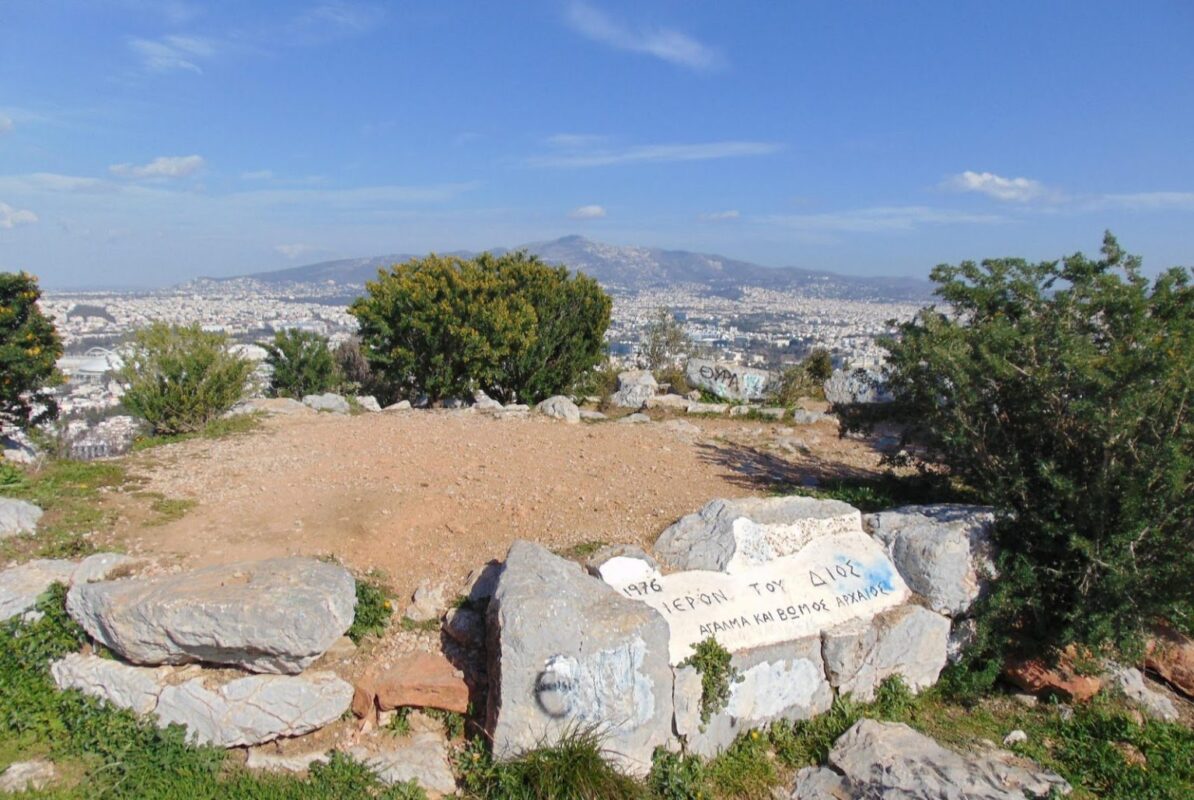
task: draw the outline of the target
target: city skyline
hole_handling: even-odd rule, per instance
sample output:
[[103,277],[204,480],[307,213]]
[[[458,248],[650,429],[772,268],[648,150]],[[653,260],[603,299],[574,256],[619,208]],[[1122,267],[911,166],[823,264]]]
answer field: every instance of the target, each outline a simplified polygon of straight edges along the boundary
[[1131,9],[1111,3],[1037,4],[740,4],[533,2],[507,7],[414,3],[321,2],[260,4],[62,0],[6,5],[0,36],[0,198],[0,270],[26,269],[50,288],[97,286],[150,287],[390,252],[480,250],[579,234],[604,242],[712,253],[751,262],[851,274],[925,277],[935,263],[1003,256],[1054,259],[1075,250],[1096,253],[1104,228],[1144,259],[1147,272],[1194,261],[1194,246],[1185,234],[1194,216],[1194,168],[1185,141],[1194,106],[1194,57],[1184,45],[1194,9],[1177,2],[1152,2]]

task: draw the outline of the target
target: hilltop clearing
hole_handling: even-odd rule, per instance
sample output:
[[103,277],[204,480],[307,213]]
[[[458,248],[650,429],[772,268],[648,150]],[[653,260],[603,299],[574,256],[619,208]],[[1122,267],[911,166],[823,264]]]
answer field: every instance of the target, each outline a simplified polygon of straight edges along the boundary
[[149,491],[197,503],[182,519],[153,527],[119,526],[114,537],[131,552],[181,556],[188,566],[292,554],[334,555],[356,570],[382,569],[396,590],[405,594],[426,577],[456,585],[473,567],[504,555],[512,540],[524,537],[561,552],[596,542],[650,544],[663,528],[713,498],[765,493],[778,484],[798,485],[805,480],[877,474],[879,454],[863,440],[839,440],[834,422],[797,426],[723,419],[686,418],[700,433],[662,423],[628,425],[611,422],[570,426],[538,416],[504,421],[473,413],[416,411],[344,417],[315,413],[269,418],[256,433],[217,440],[195,440],[156,448],[129,459],[128,466]]

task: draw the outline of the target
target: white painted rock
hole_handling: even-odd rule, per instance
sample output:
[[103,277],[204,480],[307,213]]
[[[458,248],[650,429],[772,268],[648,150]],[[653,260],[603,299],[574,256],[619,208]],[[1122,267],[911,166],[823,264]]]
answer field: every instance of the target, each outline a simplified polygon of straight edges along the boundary
[[827,711],[833,703],[833,691],[825,677],[819,637],[814,636],[793,642],[734,654],[731,663],[740,673],[741,681],[730,685],[731,694],[724,709],[713,715],[702,731],[700,702],[702,693],[700,673],[692,666],[677,668],[675,681],[675,732],[685,739],[688,750],[704,757],[713,757],[731,744],[736,736],[753,729],[764,727],[778,720],[803,720]]
[[729,362],[716,362],[703,359],[689,358],[686,367],[686,376],[690,385],[706,390],[725,400],[738,401],[760,400],[773,380],[773,374],[765,370],[745,367]]
[[223,747],[247,746],[264,743],[280,737],[298,736],[318,729],[338,719],[349,709],[354,691],[352,685],[331,673],[310,673],[299,676],[256,675],[231,681],[215,689],[207,689],[201,679],[194,679],[178,685],[167,685],[160,693],[156,709],[160,725],[179,724],[187,728],[189,741]]
[[67,595],[67,611],[89,634],[129,662],[152,665],[197,662],[234,665],[254,672],[297,673],[321,656],[352,624],[356,599],[353,577],[340,566],[306,558],[280,558],[262,561],[209,567],[178,575],[77,585]]
[[442,737],[433,733],[424,732],[413,735],[381,752],[371,753],[361,747],[351,748],[350,753],[377,774],[383,785],[392,786],[412,781],[434,796],[452,795],[456,790],[455,778],[450,765],[446,745]]
[[0,775],[0,792],[9,793],[21,793],[31,791],[39,791],[49,786],[57,778],[57,771],[54,763],[41,759],[11,763]]
[[648,399],[655,396],[658,390],[658,383],[654,377],[649,371],[641,370],[624,371],[618,375],[618,390],[610,397],[613,405],[620,407],[637,409],[643,407]]
[[856,700],[870,701],[882,680],[893,675],[900,675],[908,687],[915,692],[934,684],[946,663],[950,623],[947,618],[916,605],[904,605],[885,612],[871,621],[854,620],[822,632],[823,654],[827,674],[832,685],[842,694],[851,693]]
[[933,610],[953,616],[966,613],[985,589],[986,579],[994,575],[993,546],[989,537],[995,516],[989,507],[942,504],[904,507],[865,516],[864,524],[871,533],[886,544],[897,567],[913,591],[925,598]]
[[42,509],[35,505],[26,501],[7,497],[0,497],[0,539],[23,534],[33,533],[43,513]]
[[599,727],[606,747],[623,771],[642,776],[649,771],[654,748],[670,742],[673,711],[671,671],[668,664],[668,625],[657,612],[620,594],[576,565],[531,542],[515,541],[511,547],[495,594],[488,607],[489,700],[487,722],[496,758],[508,759],[527,749],[552,743],[577,728]]
[[347,399],[340,395],[333,393],[324,393],[324,394],[304,396],[302,401],[304,405],[316,411],[330,412],[337,414],[350,414],[351,408]]
[[38,559],[0,572],[0,621],[4,621],[21,614],[33,608],[40,596],[48,590],[53,583],[69,584],[77,566],[74,562],[58,559]]
[[[1066,795],[1072,789],[1060,776],[1040,768],[1005,751],[993,750],[978,754],[963,755],[943,747],[932,739],[903,724],[863,719],[850,728],[835,744],[829,755],[829,765],[842,775],[850,798],[882,798],[892,800],[1025,800],[1031,797],[1046,797],[1055,789]],[[793,797],[813,797],[801,793],[799,784]]]
[[819,536],[863,530],[861,514],[858,510],[841,501],[792,496],[777,498],[745,498],[733,500],[719,499],[711,501],[697,512],[684,517],[664,531],[655,544],[655,551],[662,560],[677,569],[733,572],[797,552],[810,541]]
[[580,421],[580,410],[571,399],[562,395],[557,395],[540,402],[535,408],[540,414],[574,424]]
[[[879,543],[859,530],[815,536],[794,553],[728,572],[692,570],[614,586],[625,596],[657,609],[670,627],[669,661],[675,666],[688,657],[696,644],[711,636],[732,652],[802,639],[849,620],[869,620],[873,615],[903,603],[911,594]],[[947,631],[949,622],[941,617]]]
[[168,667],[151,668],[131,666],[125,663],[92,655],[73,653],[51,664],[51,674],[57,687],[61,689],[76,689],[87,695],[104,701],[116,707],[130,710],[139,714],[149,714],[157,708],[159,694],[174,668]]

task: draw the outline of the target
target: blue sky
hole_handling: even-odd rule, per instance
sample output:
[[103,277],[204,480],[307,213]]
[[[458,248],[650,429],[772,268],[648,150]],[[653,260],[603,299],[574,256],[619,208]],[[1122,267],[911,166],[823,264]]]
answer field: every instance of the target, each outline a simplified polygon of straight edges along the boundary
[[47,286],[168,284],[199,275],[227,275],[343,257],[515,245],[577,232],[607,242],[700,250],[764,263],[868,274],[924,275],[937,262],[1002,255],[1050,258],[1079,249],[1094,252],[1106,227],[1153,270],[1194,261],[1194,2],[1053,2],[600,2],[596,0],[453,2],[115,0],[0,0],[0,268],[34,271]]

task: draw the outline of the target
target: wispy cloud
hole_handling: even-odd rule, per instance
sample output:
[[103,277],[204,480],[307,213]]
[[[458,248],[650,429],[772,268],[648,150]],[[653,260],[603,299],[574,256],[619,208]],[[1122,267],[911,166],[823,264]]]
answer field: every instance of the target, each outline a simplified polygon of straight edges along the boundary
[[698,215],[699,219],[705,221],[714,221],[712,222],[723,221],[736,220],[740,218],[740,211],[733,209],[720,211],[702,213]]
[[14,129],[15,125],[14,121],[6,115],[0,114],[0,135],[8,133]]
[[634,30],[619,23],[604,12],[580,0],[575,0],[569,4],[566,14],[566,22],[571,29],[592,40],[622,50],[650,55],[670,63],[701,71],[715,70],[725,66],[725,59],[718,51],[681,32],[669,29],[648,29]]
[[527,165],[537,167],[577,168],[637,163],[697,161],[769,155],[780,151],[783,147],[776,143],[752,141],[723,141],[691,144],[662,144],[640,145],[617,149],[582,147],[570,147],[564,152],[535,156],[526,160]]
[[19,225],[28,224],[32,224],[38,222],[38,217],[34,212],[27,210],[15,208],[7,203],[0,202],[0,228],[5,229],[11,229]]
[[950,177],[942,184],[943,188],[959,192],[978,193],[1003,201],[1023,203],[1046,200],[1062,200],[1060,193],[1047,187],[1039,181],[1023,177],[1008,178],[989,172],[977,172],[968,170]]
[[154,178],[181,178],[193,174],[204,166],[204,159],[198,155],[186,156],[161,156],[144,165],[135,165],[127,163],[116,164],[109,167],[109,173],[119,177],[139,179]]
[[169,35],[156,39],[133,38],[129,42],[129,47],[140,60],[144,68],[150,72],[161,73],[176,71],[188,71],[197,74],[204,72],[198,63],[215,55],[218,48],[212,40],[202,37],[178,35]]
[[291,44],[315,45],[366,33],[374,29],[385,18],[385,11],[379,4],[335,0],[314,4],[293,18],[285,30]]
[[1001,215],[974,213],[922,206],[885,206],[814,214],[773,215],[764,219],[765,222],[807,233],[873,233],[911,231],[929,225],[968,224],[992,224],[1005,222],[1006,218]]
[[608,215],[606,209],[600,205],[591,204],[578,207],[574,209],[568,214],[569,218],[576,220],[589,220],[605,218]]

